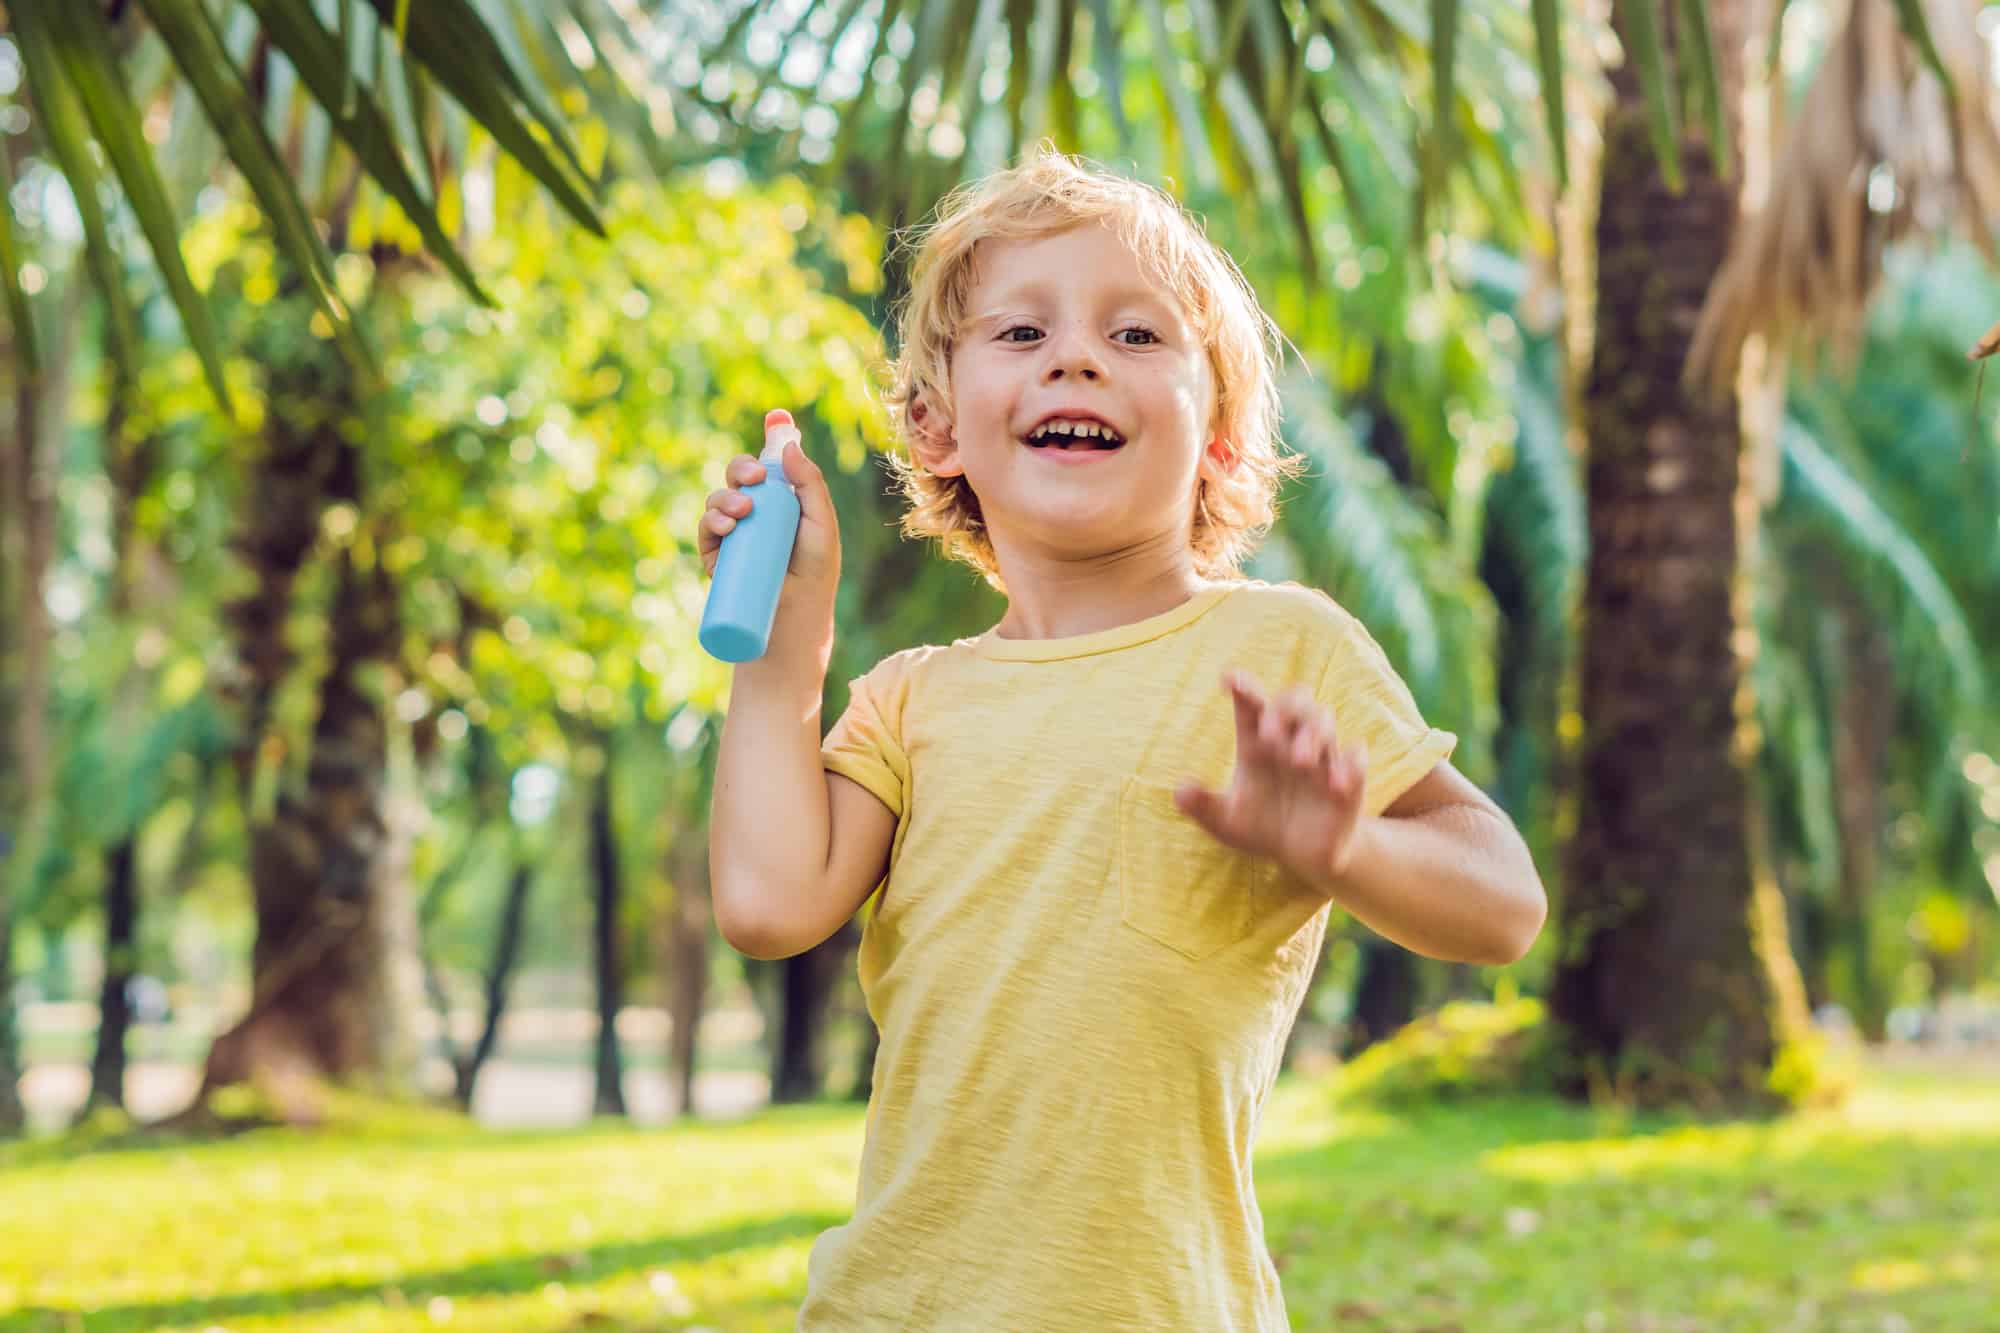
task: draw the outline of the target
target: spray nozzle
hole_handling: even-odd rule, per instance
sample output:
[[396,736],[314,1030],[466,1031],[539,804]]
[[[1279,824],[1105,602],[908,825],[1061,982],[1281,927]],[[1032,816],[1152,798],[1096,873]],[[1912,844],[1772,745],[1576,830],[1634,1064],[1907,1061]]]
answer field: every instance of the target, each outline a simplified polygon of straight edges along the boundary
[[765,442],[760,461],[768,465],[781,463],[785,446],[790,443],[802,443],[802,437],[790,413],[783,409],[775,409],[767,413],[765,420]]

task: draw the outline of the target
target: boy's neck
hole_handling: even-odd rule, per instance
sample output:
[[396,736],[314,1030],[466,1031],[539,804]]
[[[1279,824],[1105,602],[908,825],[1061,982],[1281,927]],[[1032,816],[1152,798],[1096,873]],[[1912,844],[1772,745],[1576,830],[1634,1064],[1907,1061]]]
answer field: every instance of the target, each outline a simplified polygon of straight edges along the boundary
[[1149,543],[1079,559],[1027,552],[998,552],[1009,605],[994,632],[1004,639],[1039,639],[1075,637],[1137,622],[1174,609],[1208,584],[1198,573],[1183,541]]

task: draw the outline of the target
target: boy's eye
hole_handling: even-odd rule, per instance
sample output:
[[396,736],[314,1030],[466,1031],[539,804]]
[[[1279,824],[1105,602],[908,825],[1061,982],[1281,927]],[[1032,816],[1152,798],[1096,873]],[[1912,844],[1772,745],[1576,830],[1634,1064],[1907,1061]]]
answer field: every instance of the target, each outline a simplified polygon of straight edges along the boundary
[[1000,336],[1002,341],[1017,342],[1026,342],[1038,339],[1041,335],[1040,331],[1032,326],[1018,325],[1004,330]]
[[1128,345],[1141,346],[1159,342],[1158,337],[1149,329],[1137,326],[1119,331],[1116,337],[1127,341]]

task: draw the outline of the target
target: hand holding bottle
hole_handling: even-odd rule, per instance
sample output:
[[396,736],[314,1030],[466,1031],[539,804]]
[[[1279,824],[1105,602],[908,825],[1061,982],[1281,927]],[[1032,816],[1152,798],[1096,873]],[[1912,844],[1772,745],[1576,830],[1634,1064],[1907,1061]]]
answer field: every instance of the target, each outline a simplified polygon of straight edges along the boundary
[[723,661],[742,662],[762,656],[770,638],[792,638],[780,628],[800,612],[824,624],[803,632],[817,642],[830,634],[833,593],[839,578],[840,546],[836,520],[822,472],[804,452],[790,413],[778,408],[767,414],[765,456],[737,455],[726,468],[727,487],[710,494],[699,526],[698,551],[705,569],[714,577],[700,635],[704,647]]

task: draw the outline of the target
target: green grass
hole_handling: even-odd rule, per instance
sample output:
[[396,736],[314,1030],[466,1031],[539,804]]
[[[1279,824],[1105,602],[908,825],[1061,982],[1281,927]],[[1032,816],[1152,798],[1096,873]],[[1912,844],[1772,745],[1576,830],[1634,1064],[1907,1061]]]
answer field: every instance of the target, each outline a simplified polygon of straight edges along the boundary
[[[788,1329],[813,1235],[842,1218],[851,1201],[862,1120],[855,1108],[817,1107],[770,1112],[735,1125],[645,1131],[607,1124],[558,1134],[485,1132],[440,1112],[395,1113],[332,1132],[255,1131],[222,1141],[95,1147],[79,1139],[38,1140],[0,1151],[0,1333],[304,1330]],[[2000,1327],[2000,1070],[1977,1075],[1870,1074],[1846,1108],[1757,1125],[1630,1121],[1548,1102],[1504,1101],[1390,1112],[1335,1107],[1326,1082],[1287,1081],[1266,1120],[1257,1176],[1270,1244],[1282,1270],[1295,1328],[1306,1330],[1621,1330],[1848,1330],[1971,1333]]]

